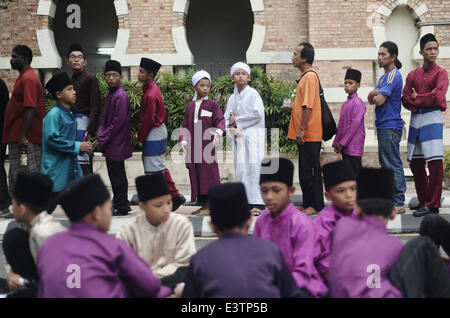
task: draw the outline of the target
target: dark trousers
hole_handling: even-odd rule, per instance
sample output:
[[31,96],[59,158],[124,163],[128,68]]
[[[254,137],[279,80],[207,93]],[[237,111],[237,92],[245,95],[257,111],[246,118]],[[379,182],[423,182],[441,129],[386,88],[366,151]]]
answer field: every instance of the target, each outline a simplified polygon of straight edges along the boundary
[[173,289],[175,288],[177,284],[184,282],[189,266],[184,266],[186,267],[180,267],[176,270],[174,274],[164,277],[161,278],[161,281],[162,285],[166,286]]
[[299,165],[299,181],[303,197],[303,202],[302,204],[304,208],[313,207],[317,212],[324,208],[323,190],[322,179],[322,173],[320,161],[321,142],[306,142],[302,145],[298,145]]
[[113,207],[120,212],[127,212],[131,210],[128,199],[128,182],[125,169],[124,161],[113,161],[106,158],[107,169],[109,178],[112,186],[113,194]]
[[404,247],[398,260],[390,272],[390,280],[402,293],[405,298],[420,298],[424,297],[431,298],[450,298],[450,276],[446,266],[440,255],[438,250],[434,243],[426,236],[422,236],[408,242]]
[[175,183],[172,178],[169,170],[166,168],[163,172],[168,185],[169,189],[171,193],[172,198],[173,198],[179,195],[179,192],[177,188],[176,187]]
[[57,205],[57,202],[58,196],[60,192],[52,192],[49,199],[47,211],[48,214],[52,214],[54,211]]
[[2,210],[6,208],[11,204],[11,200],[9,194],[7,180],[7,176],[6,171],[4,165],[5,164],[6,150],[7,145],[5,144],[0,144],[0,210]]
[[362,167],[362,164],[361,157],[357,156],[352,156],[342,153],[342,155],[343,161],[347,161],[349,163],[353,170],[355,174],[355,176]]
[[424,205],[433,208],[439,208],[442,194],[443,174],[443,160],[428,161],[428,167],[430,175],[428,177],[425,167],[426,163],[424,159],[413,159],[410,164],[410,167],[414,177],[416,191],[420,205]]
[[88,175],[93,174],[93,156],[91,153],[89,156],[89,164],[86,164],[80,165],[82,169],[83,175],[83,176],[87,176]]

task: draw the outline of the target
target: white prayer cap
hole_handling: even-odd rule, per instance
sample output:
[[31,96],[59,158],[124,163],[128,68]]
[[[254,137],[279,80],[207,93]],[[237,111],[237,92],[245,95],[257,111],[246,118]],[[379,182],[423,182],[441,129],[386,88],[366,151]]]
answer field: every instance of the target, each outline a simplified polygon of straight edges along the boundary
[[211,77],[209,73],[203,70],[201,70],[194,74],[192,78],[192,85],[195,86],[196,86],[201,79],[206,78],[211,82]]
[[248,73],[249,76],[251,73],[250,67],[246,64],[242,62],[238,62],[234,64],[231,69],[231,76],[232,76],[240,69],[241,69]]

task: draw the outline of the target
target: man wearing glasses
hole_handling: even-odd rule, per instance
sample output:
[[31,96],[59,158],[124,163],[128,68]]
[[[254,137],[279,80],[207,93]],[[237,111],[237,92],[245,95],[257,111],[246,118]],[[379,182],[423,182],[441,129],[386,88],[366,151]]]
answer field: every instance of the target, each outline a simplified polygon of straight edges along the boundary
[[[78,44],[73,44],[69,47],[67,63],[72,68],[72,79],[76,95],[76,103],[72,106],[72,110],[75,115],[77,123],[77,141],[81,142],[86,138],[90,136],[95,137],[99,124],[101,113],[100,103],[101,99],[99,84],[95,75],[88,72],[84,69],[87,63],[85,53],[82,47]],[[85,176],[92,173],[92,155],[85,154],[82,156],[78,156],[78,161],[81,166]]]

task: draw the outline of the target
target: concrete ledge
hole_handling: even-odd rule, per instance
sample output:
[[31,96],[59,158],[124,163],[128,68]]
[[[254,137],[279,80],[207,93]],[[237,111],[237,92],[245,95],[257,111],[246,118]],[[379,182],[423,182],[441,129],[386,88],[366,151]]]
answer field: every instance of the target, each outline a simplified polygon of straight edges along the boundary
[[[414,217],[410,211],[409,211],[401,215],[397,215],[395,219],[389,222],[388,221],[387,229],[389,233],[394,234],[418,232],[422,218]],[[188,217],[192,223],[195,237],[214,237],[216,236],[212,231],[209,225],[210,220],[210,216],[194,216],[190,215],[191,211],[195,210],[199,207],[193,206],[185,206],[176,212],[184,215]],[[115,235],[123,225],[129,222],[142,213],[136,206],[135,209],[126,216],[113,217],[108,234]],[[1,240],[7,229],[17,226],[17,223],[12,219],[0,219],[0,238]],[[448,198],[443,198],[440,215],[450,222],[450,197]],[[70,222],[65,216],[63,212],[55,213],[55,216],[62,225],[68,228],[70,226]],[[416,202],[416,197],[406,197],[406,207]],[[301,201],[301,195],[296,195],[292,197],[294,202],[297,206]],[[253,217],[253,221],[248,234],[253,234],[254,227],[257,217]],[[330,204],[329,200],[324,202],[326,205]],[[314,219],[316,215],[310,216]]]

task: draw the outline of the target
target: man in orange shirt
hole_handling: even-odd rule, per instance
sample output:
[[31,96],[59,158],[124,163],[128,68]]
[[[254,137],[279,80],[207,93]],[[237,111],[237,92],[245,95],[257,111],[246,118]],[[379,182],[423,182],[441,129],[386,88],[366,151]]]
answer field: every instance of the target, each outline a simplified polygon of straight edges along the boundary
[[304,42],[299,44],[294,52],[292,60],[293,66],[301,71],[302,75],[298,85],[297,92],[293,105],[288,134],[288,138],[296,140],[298,145],[299,165],[299,181],[303,196],[303,206],[305,210],[313,212],[318,212],[324,208],[322,177],[322,173],[320,163],[320,155],[322,136],[321,107],[319,91],[319,79],[312,66],[314,59],[314,48],[310,43]]

